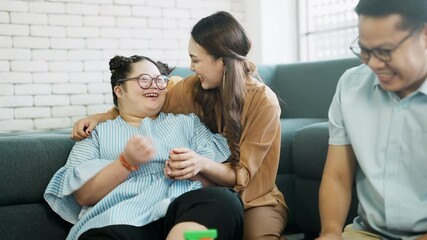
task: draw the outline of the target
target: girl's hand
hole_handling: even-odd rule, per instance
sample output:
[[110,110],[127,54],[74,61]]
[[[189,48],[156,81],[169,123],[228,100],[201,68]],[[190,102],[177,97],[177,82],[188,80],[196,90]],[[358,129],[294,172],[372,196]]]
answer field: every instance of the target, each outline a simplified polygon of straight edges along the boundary
[[154,157],[155,151],[153,144],[150,138],[145,137],[138,135],[134,135],[128,142],[123,153],[126,160],[130,164],[134,166],[138,166],[149,161]]

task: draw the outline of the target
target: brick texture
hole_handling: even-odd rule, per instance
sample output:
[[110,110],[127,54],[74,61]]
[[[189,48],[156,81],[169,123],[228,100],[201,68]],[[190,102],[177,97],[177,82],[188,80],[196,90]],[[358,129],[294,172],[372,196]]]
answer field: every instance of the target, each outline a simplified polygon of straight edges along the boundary
[[168,63],[172,66],[189,66],[187,44],[192,26],[201,18],[220,10],[230,11],[244,24],[244,0],[71,0],[39,1],[17,0],[1,0],[0,9],[0,132],[37,131],[42,130],[71,129],[75,121],[87,115],[105,111],[113,107],[108,62],[116,54],[127,55],[142,54]]

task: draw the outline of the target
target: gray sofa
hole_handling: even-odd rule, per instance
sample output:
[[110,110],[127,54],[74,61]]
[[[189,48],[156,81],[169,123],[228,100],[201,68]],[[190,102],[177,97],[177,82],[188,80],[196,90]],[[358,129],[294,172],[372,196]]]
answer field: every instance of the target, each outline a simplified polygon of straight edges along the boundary
[[[318,191],[325,161],[329,135],[328,131],[327,116],[330,103],[335,92],[336,85],[343,72],[347,69],[360,64],[359,59],[346,59],[279,65],[259,68],[259,72],[263,79],[282,100],[282,113],[281,117],[282,131],[282,144],[280,160],[276,183],[284,194],[289,207],[288,231],[296,230],[304,232],[305,239],[312,239],[318,236],[320,229],[320,221],[318,207]],[[356,216],[357,198],[352,204],[347,223]]]
[[[282,129],[282,146],[279,166],[276,183],[285,196],[289,207],[288,232],[303,231],[306,239],[311,239],[318,235],[320,228],[318,208],[318,191],[326,154],[328,137],[327,112],[339,77],[347,69],[361,63],[356,59],[341,59],[339,60],[260,66],[258,70],[265,83],[270,86],[282,100],[282,113],[281,117]],[[48,182],[56,170],[63,166],[74,143],[69,137],[69,131],[58,132],[16,133],[0,134],[0,220],[0,233],[1,239],[64,239],[71,226],[55,214],[44,201],[42,195]],[[357,204],[356,193],[354,198],[348,218],[348,222],[355,217]],[[172,74],[186,76],[192,72],[185,68],[178,68]]]
[[0,218],[0,239],[8,240],[51,239],[65,239],[71,225],[60,218],[57,214],[52,211],[43,198],[44,191],[55,171],[65,164],[69,153],[74,143],[70,138],[70,133],[19,133],[17,134],[0,134]]

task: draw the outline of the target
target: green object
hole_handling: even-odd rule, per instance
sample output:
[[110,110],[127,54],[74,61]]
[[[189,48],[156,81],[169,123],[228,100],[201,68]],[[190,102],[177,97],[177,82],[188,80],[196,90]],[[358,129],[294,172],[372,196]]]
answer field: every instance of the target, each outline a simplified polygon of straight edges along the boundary
[[216,239],[217,237],[217,230],[215,229],[207,229],[209,230],[192,231],[188,231],[184,232],[184,236],[186,240],[198,240],[207,238],[212,239],[210,238]]

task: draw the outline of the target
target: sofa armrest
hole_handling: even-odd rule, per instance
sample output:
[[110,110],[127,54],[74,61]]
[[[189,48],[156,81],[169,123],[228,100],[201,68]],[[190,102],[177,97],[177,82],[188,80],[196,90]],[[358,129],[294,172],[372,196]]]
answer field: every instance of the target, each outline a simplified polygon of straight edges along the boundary
[[312,124],[302,128],[295,132],[293,144],[294,162],[294,169],[297,176],[308,179],[316,180],[320,180],[322,176],[324,164],[325,164],[328,147],[329,132],[328,131],[328,124],[329,123],[325,122],[318,123]]
[[292,228],[297,225],[295,213],[295,178],[293,162],[292,145],[293,140],[295,132],[299,129],[306,126],[314,123],[327,121],[323,118],[292,118],[288,119],[284,118],[286,119],[281,119],[281,147],[279,164],[276,181],[276,184],[279,189],[284,195],[289,208],[288,217],[287,227]]
[[[295,134],[293,144],[293,148],[295,173],[296,217],[298,226],[303,230],[305,234],[314,237],[320,232],[320,228],[319,199],[318,195],[319,189],[327,154],[329,134],[327,121],[322,123],[315,123],[300,129]],[[357,214],[357,206],[358,204],[355,186],[353,186],[352,202],[350,208],[349,213],[347,217],[346,224],[351,223],[354,218]]]

